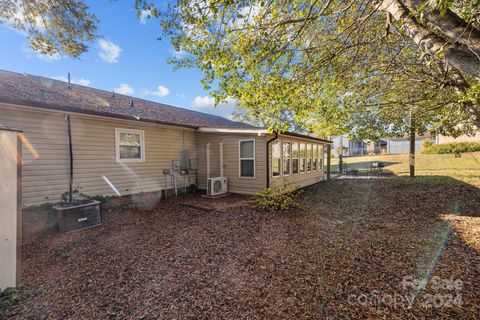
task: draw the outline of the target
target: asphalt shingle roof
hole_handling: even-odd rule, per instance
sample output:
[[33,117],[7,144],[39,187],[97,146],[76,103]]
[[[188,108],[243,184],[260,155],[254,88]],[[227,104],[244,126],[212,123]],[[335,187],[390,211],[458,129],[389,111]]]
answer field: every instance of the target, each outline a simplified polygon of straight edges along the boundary
[[222,117],[203,113],[119,94],[84,86],[71,84],[70,89],[66,82],[43,77],[0,70],[0,102],[43,108],[99,115],[117,118],[134,119],[141,121],[188,127],[255,128],[250,125],[244,123],[232,121]]

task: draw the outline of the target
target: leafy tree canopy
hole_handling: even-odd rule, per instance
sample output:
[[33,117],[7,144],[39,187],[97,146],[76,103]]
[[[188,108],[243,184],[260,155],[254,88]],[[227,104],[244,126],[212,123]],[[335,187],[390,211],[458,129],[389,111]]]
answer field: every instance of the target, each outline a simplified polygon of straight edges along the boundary
[[49,56],[61,54],[65,54],[77,58],[88,49],[88,43],[96,38],[98,20],[93,14],[88,12],[88,6],[81,0],[0,0],[0,22],[20,31],[25,32],[29,39],[30,45],[33,50]]
[[[349,132],[358,137],[375,137],[406,132],[408,114],[412,109],[416,116],[419,131],[431,130],[456,135],[462,132],[471,132],[480,121],[478,80],[480,76],[480,38],[478,30],[478,1],[446,1],[388,0],[384,1],[356,0],[347,1],[255,0],[234,1],[228,0],[179,0],[169,4],[169,9],[161,11],[146,1],[137,0],[137,9],[152,11],[152,15],[160,18],[165,36],[169,37],[177,50],[188,53],[185,57],[171,59],[176,67],[197,67],[204,72],[203,84],[219,102],[230,97],[238,98],[241,111],[237,113],[244,118],[265,123],[274,131],[288,130],[294,124],[323,135]],[[457,30],[470,33],[467,39]]]
[[[138,13],[146,9],[154,17],[160,18],[164,33],[170,39],[177,50],[188,53],[185,57],[171,59],[176,68],[197,67],[204,72],[203,84],[219,102],[228,98],[237,98],[239,102],[238,114],[241,118],[264,124],[274,131],[293,129],[315,132],[320,135],[337,134],[348,132],[357,137],[376,137],[388,134],[401,134],[407,131],[409,113],[414,112],[419,132],[428,130],[455,135],[472,132],[480,123],[480,8],[480,0],[351,0],[347,1],[333,0],[196,0],[192,1],[180,0],[170,2],[167,9],[160,8],[146,0],[135,0]],[[88,49],[87,44],[96,38],[98,21],[82,0],[0,0],[0,22],[27,33],[33,50],[49,55],[61,53],[77,57]]]

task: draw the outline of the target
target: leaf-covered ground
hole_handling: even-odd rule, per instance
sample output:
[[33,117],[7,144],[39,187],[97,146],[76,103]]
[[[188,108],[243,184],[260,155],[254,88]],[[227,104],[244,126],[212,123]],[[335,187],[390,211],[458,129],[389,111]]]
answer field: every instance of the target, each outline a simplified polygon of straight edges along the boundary
[[[480,190],[464,184],[414,183],[401,179],[379,179],[375,180],[346,180],[327,182],[306,190],[302,196],[302,207],[291,212],[272,214],[256,211],[247,197],[235,196],[212,200],[196,196],[171,198],[151,211],[129,210],[107,214],[105,224],[101,227],[63,235],[51,235],[25,245],[23,249],[25,286],[18,292],[18,304],[7,308],[4,316],[31,319],[159,319],[223,319],[256,318],[354,319],[363,318],[414,319],[439,318],[476,319],[480,313]],[[425,290],[418,290],[411,284],[420,285],[422,279],[429,279]]]

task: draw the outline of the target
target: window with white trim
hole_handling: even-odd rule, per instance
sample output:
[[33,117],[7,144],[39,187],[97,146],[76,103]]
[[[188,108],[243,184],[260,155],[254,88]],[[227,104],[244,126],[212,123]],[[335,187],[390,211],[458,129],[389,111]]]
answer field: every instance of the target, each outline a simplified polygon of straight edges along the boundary
[[276,177],[280,176],[281,172],[281,166],[282,152],[281,143],[278,139],[272,143],[272,177]]
[[291,159],[291,144],[290,142],[286,142],[284,141],[282,145],[283,151],[283,175],[289,175],[290,173],[291,167],[290,169]]
[[141,162],[145,161],[145,146],[144,131],[140,130],[126,129],[115,128],[116,146],[116,162]]
[[299,172],[299,143],[293,143],[292,146],[292,173],[294,174],[298,174]]
[[239,176],[242,177],[255,178],[255,140],[239,140]]

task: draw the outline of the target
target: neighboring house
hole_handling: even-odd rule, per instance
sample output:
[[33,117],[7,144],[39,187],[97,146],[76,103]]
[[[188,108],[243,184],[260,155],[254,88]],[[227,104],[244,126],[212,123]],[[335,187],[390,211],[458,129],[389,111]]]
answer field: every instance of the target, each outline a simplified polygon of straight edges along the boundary
[[354,156],[374,154],[380,154],[385,151],[386,145],[386,141],[380,140],[351,140],[344,136],[331,136],[330,139],[332,142],[332,155],[336,157],[341,153],[344,156]]
[[151,192],[159,196],[163,190],[173,188],[172,177],[164,173],[164,169],[171,169],[174,161],[182,162],[181,166],[185,167],[185,158],[189,169],[178,175],[177,186],[195,184],[201,189],[207,189],[207,178],[221,176],[228,178],[228,192],[252,194],[270,185],[277,186],[287,181],[296,187],[306,186],[324,180],[323,156],[325,147],[330,141],[293,133],[274,135],[263,129],[220,117],[95,89],[41,77],[4,71],[0,71],[0,125],[23,128],[23,160],[22,191],[23,206],[36,205],[47,202],[59,202],[62,193],[68,190],[70,169],[68,121],[71,125],[73,156],[73,185],[80,193],[88,195],[117,196]]
[[439,135],[436,136],[436,143],[438,144],[442,144],[456,142],[480,142],[480,130],[473,136],[462,135],[456,138],[451,137],[447,136]]
[[[408,136],[401,137],[394,137],[383,139],[387,141],[387,154],[400,154],[409,153],[410,147],[410,141]],[[434,142],[435,139],[429,134],[423,135],[417,135],[415,139],[415,152],[419,152],[423,151],[423,143],[427,140]]]
[[351,140],[347,137],[342,135],[338,135],[336,136],[331,136],[330,139],[332,142],[332,155],[337,157],[341,154],[344,156],[364,155],[365,143],[360,140]]

